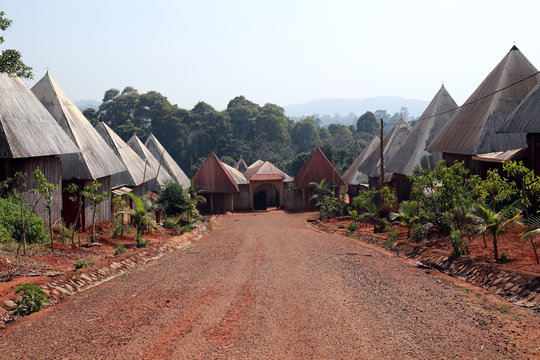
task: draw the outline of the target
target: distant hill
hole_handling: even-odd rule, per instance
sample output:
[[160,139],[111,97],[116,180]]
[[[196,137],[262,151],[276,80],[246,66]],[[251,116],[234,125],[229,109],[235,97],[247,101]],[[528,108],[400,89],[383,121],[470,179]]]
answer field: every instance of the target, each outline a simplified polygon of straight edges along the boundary
[[87,108],[93,108],[97,110],[101,102],[94,100],[81,100],[77,101],[74,101],[74,102],[79,109],[83,110]]
[[420,116],[430,102],[427,101],[387,96],[382,96],[363,99],[323,99],[313,100],[306,103],[289,105],[284,107],[286,115],[290,117],[295,117],[310,116],[317,113],[321,118],[325,115],[332,115],[338,114],[342,116],[346,116],[350,113],[354,113],[359,116],[367,111],[385,110],[391,115],[400,111],[402,107],[406,107],[410,115],[416,117]]

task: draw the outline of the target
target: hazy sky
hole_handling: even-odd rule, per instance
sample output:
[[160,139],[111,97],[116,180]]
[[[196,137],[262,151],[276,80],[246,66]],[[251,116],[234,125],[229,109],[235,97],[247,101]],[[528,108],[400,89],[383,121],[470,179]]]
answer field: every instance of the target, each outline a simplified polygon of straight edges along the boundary
[[73,100],[90,99],[101,100],[106,89],[133,86],[141,92],[156,90],[181,107],[189,110],[201,99],[221,111],[234,96],[242,95],[259,104],[270,102],[283,106],[321,98],[363,98],[377,96],[392,96],[428,100],[434,96],[442,81],[458,104],[462,104],[515,43],[536,67],[540,67],[540,1],[474,1],[470,0],[346,1],[289,0],[285,1],[230,0],[214,1],[142,1],[136,0],[80,1],[6,0],[1,9],[15,22],[4,35],[6,42],[0,47],[19,49],[26,64],[34,67],[35,79],[27,83],[31,86],[42,77],[46,68]]

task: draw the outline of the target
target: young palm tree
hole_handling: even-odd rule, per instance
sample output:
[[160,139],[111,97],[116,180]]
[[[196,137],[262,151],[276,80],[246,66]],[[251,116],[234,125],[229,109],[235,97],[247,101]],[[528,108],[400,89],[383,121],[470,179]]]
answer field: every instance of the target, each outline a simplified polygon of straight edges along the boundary
[[528,231],[520,235],[520,239],[524,242],[528,240],[530,240],[532,246],[534,251],[537,263],[538,264],[540,264],[539,258],[538,255],[535,244],[534,243],[534,238],[540,235],[540,217],[533,217],[529,219],[528,224],[531,229],[531,230]]
[[408,232],[407,234],[407,238],[411,237],[410,236],[411,228],[414,223],[419,219],[418,214],[418,203],[413,200],[409,201],[403,201],[399,206],[398,213],[391,212],[389,215],[389,219],[392,221],[399,219],[400,221],[400,225],[407,227]]
[[493,211],[493,209],[482,204],[478,204],[474,205],[469,215],[471,217],[483,223],[484,228],[491,233],[493,237],[494,255],[495,260],[499,260],[498,251],[498,239],[500,235],[509,224],[519,222],[522,217],[520,213],[512,216],[512,213],[517,210],[517,202],[514,203],[498,212]]
[[313,193],[309,200],[316,200],[316,206],[320,206],[320,219],[323,220],[326,215],[332,212],[332,208],[331,197],[332,191],[329,185],[325,181],[323,178],[320,183],[314,182],[309,183],[310,186],[314,186],[312,191]]
[[132,193],[126,193],[132,199],[133,203],[133,208],[125,210],[130,217],[130,221],[132,226],[136,229],[137,234],[142,234],[146,228],[150,227],[157,228],[157,224],[153,220],[154,216],[153,211],[153,206],[152,201],[148,198],[141,198]]

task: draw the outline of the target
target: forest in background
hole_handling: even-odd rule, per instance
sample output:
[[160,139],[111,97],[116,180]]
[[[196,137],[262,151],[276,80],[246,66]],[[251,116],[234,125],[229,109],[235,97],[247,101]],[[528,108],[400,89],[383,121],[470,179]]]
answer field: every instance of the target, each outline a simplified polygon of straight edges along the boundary
[[193,176],[211,150],[225,163],[234,166],[241,157],[249,164],[259,159],[270,161],[287,173],[294,177],[316,146],[320,146],[330,161],[334,160],[336,168],[341,174],[347,170],[354,160],[380,128],[375,114],[384,114],[385,120],[399,118],[399,114],[389,115],[383,109],[374,113],[368,112],[357,118],[356,125],[346,125],[334,123],[325,126],[321,126],[321,119],[314,117],[306,117],[296,121],[286,116],[283,108],[277,105],[268,103],[261,106],[241,96],[230,100],[226,109],[219,112],[202,100],[189,111],[169,102],[167,98],[158,92],[152,91],[141,94],[132,87],[128,86],[121,91],[114,89],[107,90],[98,109],[90,108],[83,110],[83,114],[95,125],[100,120],[106,122],[125,142],[135,133],[144,142],[150,133],[154,134],[189,177]]

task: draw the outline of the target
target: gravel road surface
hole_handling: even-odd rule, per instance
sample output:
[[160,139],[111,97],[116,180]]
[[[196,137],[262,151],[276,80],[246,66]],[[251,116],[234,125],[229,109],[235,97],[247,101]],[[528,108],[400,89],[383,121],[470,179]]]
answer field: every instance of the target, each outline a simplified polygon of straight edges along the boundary
[[517,359],[534,357],[534,353],[525,353],[523,339],[534,339],[538,334],[538,317],[510,306],[499,312],[483,297],[442,278],[433,271],[419,268],[410,263],[342,236],[317,232],[306,223],[307,214],[286,214],[280,210],[253,214],[234,214],[220,217],[214,231],[186,250],[173,252],[161,259],[97,287],[71,297],[53,307],[27,317],[0,331],[0,359],[11,359],[347,359]]

